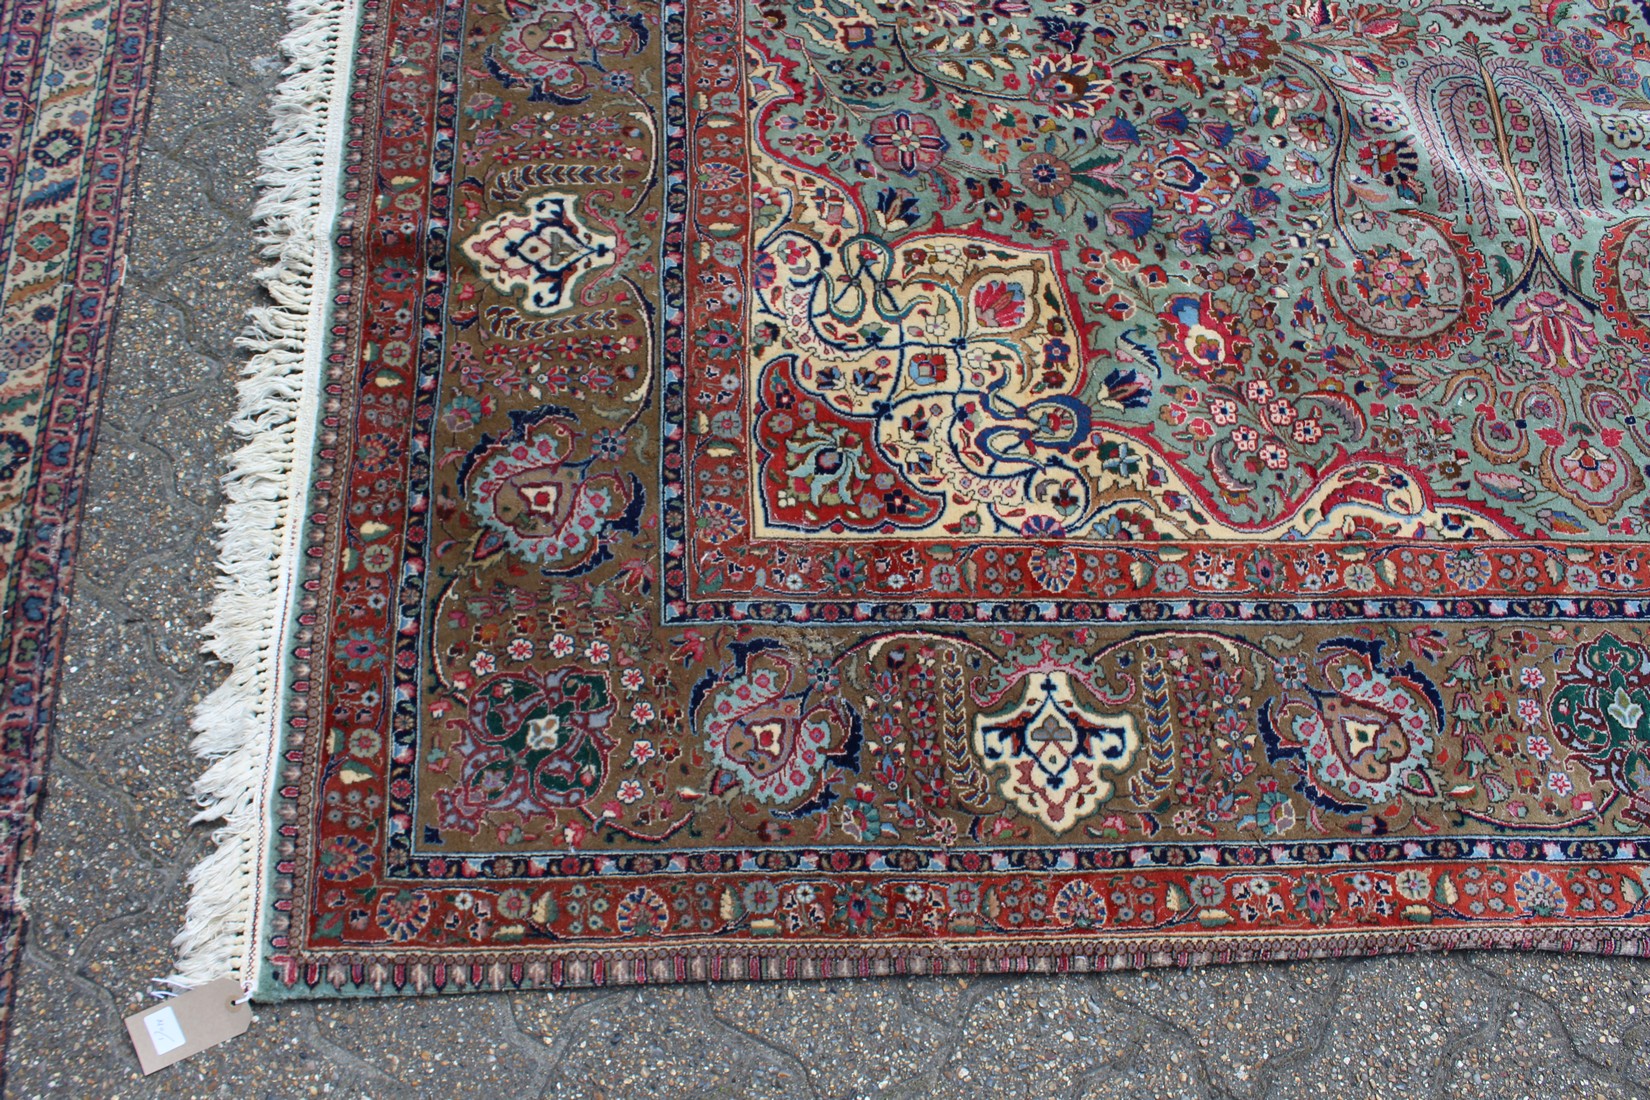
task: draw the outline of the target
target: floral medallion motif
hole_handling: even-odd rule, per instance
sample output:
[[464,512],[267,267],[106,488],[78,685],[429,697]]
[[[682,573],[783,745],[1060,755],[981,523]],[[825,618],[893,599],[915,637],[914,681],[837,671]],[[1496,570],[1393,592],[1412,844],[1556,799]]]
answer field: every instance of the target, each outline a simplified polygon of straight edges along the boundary
[[833,704],[795,683],[796,673],[777,646],[759,644],[742,650],[739,673],[726,683],[707,682],[700,685],[699,720],[711,758],[727,771],[742,793],[764,804],[791,805],[818,793],[820,780],[833,757],[852,750],[849,733],[853,726]]
[[1005,799],[1059,835],[1101,809],[1115,789],[1110,779],[1128,770],[1141,744],[1134,717],[1126,712],[1104,713],[1080,696],[1079,690],[1104,703],[1120,702],[1096,684],[1096,672],[1082,656],[1060,653],[1056,640],[1041,639],[1030,650],[1012,655],[1010,668],[998,674],[980,699],[973,734],[974,748],[985,771],[1000,772],[999,791]]
[[484,679],[472,690],[462,738],[455,750],[463,765],[459,785],[437,792],[440,826],[474,834],[485,816],[502,812],[519,815],[524,820],[562,807],[578,807],[592,800],[607,780],[608,756],[615,744],[610,727],[616,710],[605,674],[566,667],[548,675],[501,673]]
[[574,212],[575,196],[551,193],[534,198],[523,213],[506,212],[479,226],[462,244],[463,252],[486,281],[503,293],[521,290],[523,307],[537,314],[554,314],[574,306],[581,281],[596,270],[612,265],[617,247],[616,237],[590,230]]
[[872,150],[879,164],[908,176],[938,167],[949,144],[936,123],[928,117],[901,110],[871,122],[865,142]]
[[633,521],[639,495],[635,479],[612,473],[594,473],[591,460],[574,460],[579,434],[574,423],[553,406],[515,419],[513,430],[497,443],[484,443],[465,460],[462,484],[468,504],[482,524],[473,552],[479,560],[505,548],[526,561],[561,573],[587,566],[616,528]]
[[1317,663],[1332,691],[1313,691],[1303,698],[1287,695],[1260,708],[1261,728],[1270,751],[1277,757],[1301,760],[1303,786],[1316,799],[1334,805],[1340,802],[1367,805],[1387,804],[1404,794],[1420,798],[1434,797],[1439,790],[1426,768],[1442,719],[1442,701],[1435,688],[1410,665],[1394,668],[1381,664],[1382,645],[1341,639],[1323,643]]
[[1561,744],[1578,754],[1593,774],[1608,778],[1627,801],[1623,811],[1637,821],[1650,825],[1650,647],[1621,640],[1614,633],[1606,633],[1578,651],[1570,668],[1561,673],[1549,704],[1553,728]]

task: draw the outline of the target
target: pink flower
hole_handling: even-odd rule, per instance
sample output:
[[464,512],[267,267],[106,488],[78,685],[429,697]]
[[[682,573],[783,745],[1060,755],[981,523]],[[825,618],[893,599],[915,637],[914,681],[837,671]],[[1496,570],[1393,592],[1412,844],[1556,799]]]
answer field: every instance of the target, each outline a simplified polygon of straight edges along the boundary
[[950,144],[933,120],[924,115],[899,110],[871,121],[865,143],[872,149],[874,158],[883,167],[910,176],[937,168]]
[[1112,97],[1115,91],[1110,68],[1079,55],[1046,54],[1034,61],[1028,73],[1030,85],[1028,96],[1032,102],[1061,118],[1088,118],[1096,114]]
[[1521,301],[1510,324],[1517,343],[1538,365],[1563,377],[1569,377],[1587,366],[1599,344],[1599,339],[1579,307],[1551,291],[1541,291]]
[[1292,430],[1293,437],[1298,443],[1309,444],[1315,443],[1323,437],[1322,425],[1316,417],[1308,417],[1296,421]]
[[991,328],[1011,328],[1021,324],[1025,316],[1025,291],[1020,285],[999,280],[991,280],[977,287],[974,293],[974,307],[981,324]]
[[1559,465],[1568,477],[1590,493],[1601,493],[1615,480],[1620,470],[1619,465],[1612,455],[1593,446],[1583,438],[1574,450],[1560,458]]

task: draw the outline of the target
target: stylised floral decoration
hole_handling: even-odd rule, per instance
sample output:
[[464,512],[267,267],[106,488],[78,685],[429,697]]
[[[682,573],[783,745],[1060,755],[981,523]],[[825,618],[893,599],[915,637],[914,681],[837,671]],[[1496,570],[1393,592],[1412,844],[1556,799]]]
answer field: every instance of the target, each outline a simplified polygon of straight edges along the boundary
[[608,757],[615,743],[611,727],[616,708],[605,673],[564,666],[544,675],[535,672],[501,673],[482,680],[471,693],[469,708],[455,752],[462,762],[459,783],[437,792],[440,827],[474,834],[488,815],[515,814],[522,821],[591,801],[607,781]]
[[1229,306],[1210,293],[1200,295],[1181,295],[1170,298],[1158,319],[1165,324],[1165,340],[1160,349],[1178,369],[1190,377],[1206,382],[1219,381],[1229,376],[1243,373],[1254,342],[1238,330],[1238,323]]
[[849,734],[852,727],[843,710],[797,683],[796,671],[777,646],[758,644],[741,648],[737,671],[727,682],[705,681],[695,691],[700,700],[694,710],[711,758],[731,775],[742,793],[763,803],[790,806],[818,792],[820,780],[833,754],[851,750]]
[[1194,28],[1189,39],[1195,48],[1207,51],[1217,71],[1229,75],[1246,76],[1262,68],[1276,57],[1280,48],[1269,28],[1241,16],[1216,15],[1203,27]]
[[1538,367],[1561,378],[1569,378],[1588,366],[1599,346],[1599,340],[1581,308],[1551,291],[1541,291],[1521,300],[1515,310],[1510,325],[1518,345]]
[[1303,696],[1289,694],[1260,707],[1261,730],[1269,751],[1276,757],[1300,760],[1303,789],[1320,802],[1337,807],[1347,803],[1359,806],[1388,804],[1401,796],[1435,798],[1440,790],[1428,770],[1428,760],[1440,730],[1443,703],[1434,686],[1410,665],[1395,667],[1381,663],[1382,645],[1338,638],[1321,645],[1317,662],[1331,691],[1313,690]]
[[[1095,522],[1097,497],[1120,483],[1144,487],[1141,465],[1120,461],[1130,444],[1099,431],[1090,408],[1073,396],[1092,383],[1074,359],[1083,337],[1072,329],[1067,291],[1051,258],[1031,251],[972,244],[962,238],[920,234],[898,249],[862,236],[833,259],[795,234],[778,234],[765,251],[780,276],[761,297],[762,311],[780,319],[814,315],[810,331],[792,332],[767,372],[758,407],[757,443],[771,456],[761,483],[767,527],[797,530],[926,528],[968,533],[1075,532]],[[843,266],[856,273],[850,290],[831,288]]]
[[[1456,231],[1447,220],[1421,211],[1406,209],[1392,227],[1397,240],[1363,245],[1351,236],[1334,244],[1337,262],[1324,271],[1323,284],[1329,308],[1356,338],[1381,351],[1404,358],[1423,359],[1441,355],[1483,331],[1492,305],[1484,270],[1484,261],[1467,236]],[[1350,263],[1338,259],[1349,252]],[[1349,269],[1349,276],[1335,269]]]
[[474,263],[481,276],[502,292],[523,291],[522,305],[534,313],[553,314],[573,306],[580,282],[593,271],[612,265],[618,241],[612,236],[589,229],[574,212],[575,196],[551,192],[534,198],[523,213],[504,212],[479,226],[462,244],[463,253]]
[[1089,118],[1098,112],[1112,97],[1114,90],[1109,68],[1083,56],[1052,54],[1034,60],[1028,70],[1028,100],[1061,118]]
[[1427,296],[1430,281],[1423,260],[1391,243],[1378,245],[1373,251],[1359,256],[1354,262],[1353,286],[1371,306],[1387,306],[1399,309],[1410,309],[1421,304]]
[[1062,650],[1054,639],[1044,638],[1012,656],[1009,668],[998,671],[980,701],[980,710],[974,722],[973,745],[985,771],[998,773],[998,791],[1007,801],[1057,833],[1066,832],[1101,808],[1115,790],[1112,778],[1128,769],[1141,745],[1135,719],[1127,712],[1103,713],[1080,695],[1110,703],[1117,699],[1096,683],[1097,674],[1085,656]]
[[1650,218],[1629,218],[1605,233],[1596,262],[1596,276],[1594,286],[1601,298],[1603,311],[1613,320],[1620,335],[1643,349],[1650,350]]
[[928,117],[902,110],[872,121],[865,140],[880,164],[909,176],[938,167],[949,144],[936,123]]
[[573,462],[579,436],[575,425],[559,410],[548,408],[516,419],[512,431],[496,443],[484,440],[466,461],[463,487],[467,502],[484,527],[475,544],[475,557],[484,558],[505,549],[534,564],[563,573],[587,566],[614,525],[631,520],[639,498],[634,477],[592,471],[589,461]]
[[1549,712],[1555,734],[1562,744],[1579,755],[1593,775],[1606,779],[1627,799],[1623,812],[1636,821],[1650,826],[1650,646],[1624,641],[1613,633],[1605,633],[1578,651],[1570,667],[1561,673],[1551,696]]
[[485,55],[490,73],[505,89],[524,84],[531,89],[530,100],[569,104],[581,103],[590,94],[593,73],[590,61],[601,56],[618,57],[635,53],[649,41],[644,17],[600,0],[551,0],[544,2],[509,0],[503,5],[511,21]]

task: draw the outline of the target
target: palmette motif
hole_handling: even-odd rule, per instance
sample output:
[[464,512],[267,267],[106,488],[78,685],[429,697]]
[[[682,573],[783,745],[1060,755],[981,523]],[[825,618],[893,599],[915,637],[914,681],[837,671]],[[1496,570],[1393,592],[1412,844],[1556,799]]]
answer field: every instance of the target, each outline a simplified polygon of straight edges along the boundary
[[1643,852],[1650,815],[1650,642],[1636,621],[1650,592],[1648,492],[1650,37],[1626,7],[1487,4],[892,2],[393,1],[374,13],[367,53],[387,61],[359,123],[365,154],[334,389],[335,464],[316,494],[311,614],[292,736],[290,901],[271,958],[286,985],[399,983],[385,959],[451,957],[434,984],[571,980],[482,967],[610,950],[633,967],[721,955],[818,960],[842,944],[944,940],[954,966],[1047,954],[1129,957],[1218,942],[1270,952],[1372,949],[1358,936],[1392,931],[1398,944],[1564,942],[1627,950],[1650,923]]

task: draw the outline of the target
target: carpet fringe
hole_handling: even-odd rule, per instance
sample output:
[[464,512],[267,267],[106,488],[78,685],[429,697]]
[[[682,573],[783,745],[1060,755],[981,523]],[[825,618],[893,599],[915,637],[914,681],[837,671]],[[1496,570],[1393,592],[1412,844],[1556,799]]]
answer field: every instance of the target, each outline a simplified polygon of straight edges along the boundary
[[282,724],[283,634],[290,619],[301,567],[301,528],[325,366],[333,248],[348,122],[350,70],[359,12],[356,0],[288,0],[289,32],[281,44],[288,63],[273,101],[271,139],[260,155],[260,197],[252,213],[267,264],[257,275],[274,303],[251,310],[247,330],[236,343],[253,353],[243,370],[233,431],[243,441],[223,481],[227,504],[218,528],[219,579],[204,647],[231,668],[227,679],[195,710],[193,750],[209,764],[194,786],[199,822],[224,822],[213,834],[214,850],[192,869],[185,926],[175,938],[176,970],[164,982],[184,988],[232,974],[251,990],[258,984],[270,793],[275,781]]

